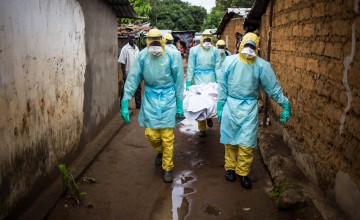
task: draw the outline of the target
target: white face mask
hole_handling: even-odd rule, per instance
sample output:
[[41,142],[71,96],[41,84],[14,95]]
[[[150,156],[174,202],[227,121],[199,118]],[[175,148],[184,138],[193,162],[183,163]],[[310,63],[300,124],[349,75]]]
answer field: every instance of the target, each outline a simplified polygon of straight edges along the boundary
[[160,56],[163,52],[163,50],[161,46],[150,46],[148,50],[150,54],[151,54],[155,56]]
[[203,46],[205,49],[209,49],[211,45],[211,43],[209,42],[203,42]]
[[218,49],[220,53],[220,54],[224,54],[225,53],[225,49]]
[[254,50],[249,47],[244,48],[241,52],[241,53],[245,55],[248,59],[256,57],[256,54]]

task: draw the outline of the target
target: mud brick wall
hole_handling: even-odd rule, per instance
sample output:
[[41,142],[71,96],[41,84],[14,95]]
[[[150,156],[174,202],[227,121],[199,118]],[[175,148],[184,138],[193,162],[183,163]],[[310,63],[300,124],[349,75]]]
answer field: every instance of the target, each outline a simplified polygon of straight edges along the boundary
[[244,19],[243,17],[236,14],[235,14],[230,21],[229,21],[224,30],[222,33],[220,38],[226,41],[226,36],[228,36],[228,42],[227,40],[228,50],[233,54],[235,54],[236,50],[236,42],[235,33],[238,32],[242,34],[244,34],[245,30],[244,32],[243,25]]
[[[272,29],[270,29],[270,2],[261,22],[261,53],[263,58],[268,60],[267,51],[269,47],[268,41],[271,35],[271,46],[270,61],[285,94],[289,98],[292,110],[292,118],[283,128],[282,132],[301,168],[324,193],[330,200],[338,204],[345,214],[352,219],[360,219],[360,212],[357,207],[360,201],[360,62],[359,45],[360,30],[359,1],[345,0],[330,1],[320,0],[275,0],[273,11]],[[273,116],[279,115],[281,107],[274,102],[270,102]]]

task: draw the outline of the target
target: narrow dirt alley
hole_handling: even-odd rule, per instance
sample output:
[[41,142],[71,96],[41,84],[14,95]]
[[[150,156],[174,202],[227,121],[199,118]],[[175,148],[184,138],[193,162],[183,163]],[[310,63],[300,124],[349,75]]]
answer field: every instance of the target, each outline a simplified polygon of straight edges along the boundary
[[275,206],[268,195],[272,183],[257,149],[255,151],[255,156],[250,175],[253,185],[252,190],[246,190],[241,187],[239,179],[235,182],[227,182],[224,177],[224,148],[219,142],[219,124],[214,122],[214,127],[208,129],[208,138],[198,138],[196,122],[183,121],[175,130],[174,173],[174,181],[171,185],[163,182],[161,168],[155,166],[154,161],[156,153],[147,141],[144,135],[144,129],[139,126],[137,122],[138,109],[135,109],[131,119],[131,124],[123,127],[85,173],[97,179],[95,184],[90,184],[80,181],[80,190],[86,192],[81,207],[75,207],[61,199],[46,219],[155,219],[291,219],[323,219],[317,210],[312,206],[305,207],[301,209],[290,211],[279,211]]

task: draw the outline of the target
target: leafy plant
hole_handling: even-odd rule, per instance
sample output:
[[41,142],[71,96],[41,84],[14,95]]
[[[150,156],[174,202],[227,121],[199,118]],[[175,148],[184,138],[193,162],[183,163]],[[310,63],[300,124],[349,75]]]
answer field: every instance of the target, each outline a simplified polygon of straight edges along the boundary
[[146,18],[148,19],[151,12],[153,9],[150,0],[129,0],[129,2],[132,6],[138,17],[143,17],[140,19],[122,18],[119,18],[119,23],[123,23],[127,24],[142,21]]
[[81,201],[81,197],[87,193],[85,192],[81,192],[72,174],[67,169],[65,164],[60,164],[58,166],[60,170],[62,179],[63,181],[63,187],[64,193],[66,196],[66,198],[70,199],[74,204],[79,205]]
[[188,30],[201,31],[201,27],[205,19],[206,15],[206,8],[198,6],[193,6],[186,2],[179,0],[162,0],[164,1],[157,0],[153,2],[157,2],[153,7],[152,13],[150,15],[150,20],[152,25],[160,29],[166,29],[170,30],[179,31]]
[[201,27],[203,24],[207,13],[205,8],[200,6],[194,6],[180,0],[129,0],[135,11],[137,16],[142,18],[140,19],[119,18],[119,23],[130,23],[143,22],[144,20],[148,20],[151,22],[151,26],[154,26],[160,29],[172,30],[177,31],[188,30],[201,31]]
[[203,29],[213,28],[217,28],[220,24],[221,20],[225,14],[225,10],[228,8],[251,8],[254,2],[254,0],[219,0],[217,1],[216,2],[216,6],[212,8],[211,12],[206,16],[205,22],[203,26]]

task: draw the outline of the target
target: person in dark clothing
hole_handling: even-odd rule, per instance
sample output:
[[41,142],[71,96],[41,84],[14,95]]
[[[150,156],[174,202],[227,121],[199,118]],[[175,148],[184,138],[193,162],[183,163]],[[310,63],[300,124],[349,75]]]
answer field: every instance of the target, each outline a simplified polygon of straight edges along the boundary
[[[125,45],[121,50],[118,61],[119,62],[121,63],[121,68],[123,75],[123,77],[124,85],[131,65],[135,59],[139,52],[139,48],[135,45],[135,41],[136,39],[134,34],[129,34],[128,37],[128,44]],[[140,83],[135,93],[135,100],[136,108],[140,110],[141,102],[141,83]],[[123,97],[123,92],[121,95],[121,100]]]
[[241,43],[242,37],[243,35],[241,33],[237,32],[235,33],[236,43],[236,47],[235,54],[237,54],[240,52],[238,51]]

